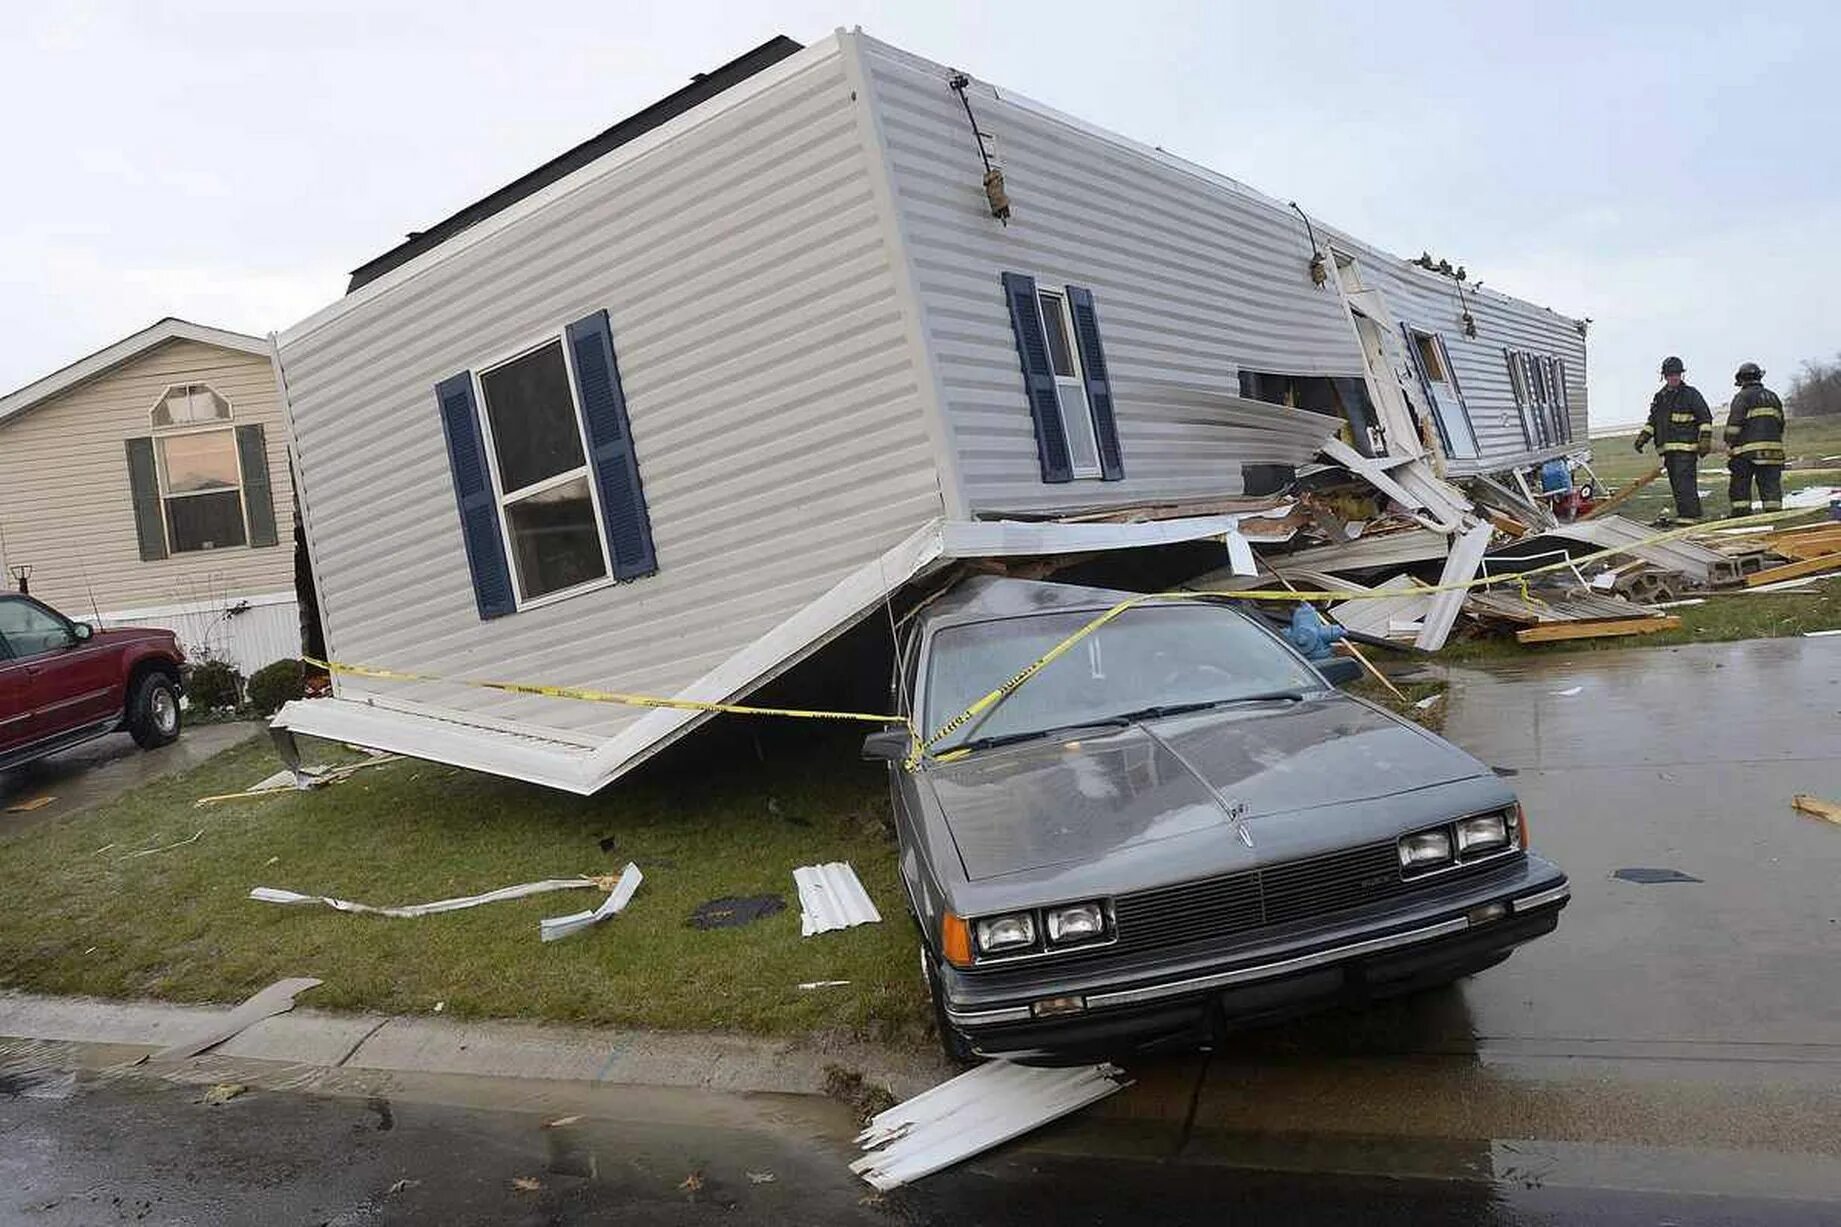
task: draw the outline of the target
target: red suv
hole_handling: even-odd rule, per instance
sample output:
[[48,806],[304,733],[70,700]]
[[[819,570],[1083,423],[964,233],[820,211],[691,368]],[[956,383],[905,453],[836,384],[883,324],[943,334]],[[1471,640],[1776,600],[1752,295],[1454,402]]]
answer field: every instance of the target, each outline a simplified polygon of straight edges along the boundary
[[0,769],[16,766],[125,727],[141,747],[150,749],[170,743],[179,736],[182,650],[173,632],[156,628],[121,628],[101,631],[68,618],[24,594],[0,594]]

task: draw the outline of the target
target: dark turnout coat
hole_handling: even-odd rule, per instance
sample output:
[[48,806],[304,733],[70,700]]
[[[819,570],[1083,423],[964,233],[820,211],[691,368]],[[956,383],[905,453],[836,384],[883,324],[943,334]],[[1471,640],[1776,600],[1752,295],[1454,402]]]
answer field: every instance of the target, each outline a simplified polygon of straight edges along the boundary
[[1680,386],[1660,388],[1652,400],[1648,419],[1638,436],[1639,447],[1654,438],[1660,453],[1710,451],[1712,439],[1712,416],[1706,400],[1698,390],[1683,382]]

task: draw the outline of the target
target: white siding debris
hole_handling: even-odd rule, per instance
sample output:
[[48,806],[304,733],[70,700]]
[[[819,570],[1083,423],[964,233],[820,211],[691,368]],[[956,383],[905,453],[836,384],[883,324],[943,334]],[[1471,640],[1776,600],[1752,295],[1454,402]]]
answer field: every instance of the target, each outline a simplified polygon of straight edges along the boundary
[[808,936],[869,923],[879,923],[882,918],[848,862],[833,862],[821,865],[795,868],[794,875],[802,911],[802,936]]
[[644,877],[636,864],[629,862],[607,898],[598,908],[565,916],[540,920],[540,936],[542,941],[550,942],[598,924],[625,909]]
[[886,1191],[945,1168],[1044,1125],[1130,1085],[1122,1070],[1108,1064],[1068,1068],[1037,1068],[996,1061],[974,1069],[875,1116],[857,1140],[867,1153],[850,1165],[853,1171],[879,1190]]

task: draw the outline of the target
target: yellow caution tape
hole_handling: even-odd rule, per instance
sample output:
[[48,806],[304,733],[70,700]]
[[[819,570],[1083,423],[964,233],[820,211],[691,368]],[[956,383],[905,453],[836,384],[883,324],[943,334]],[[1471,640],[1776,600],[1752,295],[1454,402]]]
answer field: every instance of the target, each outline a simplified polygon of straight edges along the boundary
[[914,731],[910,720],[901,716],[865,713],[761,707],[570,687],[476,679],[467,679],[327,661],[302,656],[304,663],[332,672],[387,680],[452,684],[519,694],[610,704],[726,714],[836,720],[905,725]]
[[[925,738],[910,717],[871,713],[762,707],[574,687],[452,677],[301,657],[305,663],[335,673],[385,680],[460,685],[503,692],[598,703],[712,713],[902,725],[907,729],[915,745],[905,762],[912,771],[933,746],[999,703],[1090,634],[1138,604],[1179,600],[1250,600],[1300,602],[1358,600],[1399,596],[1399,591],[1341,590],[1302,591],[1254,589],[1216,592],[1179,591],[1136,595],[1102,612]],[[1514,582],[1525,599],[1539,603],[1526,586],[1527,577],[1569,568],[1703,530],[1695,525],[1658,533],[1636,542],[1512,574],[1476,578],[1469,582],[1412,589],[1412,595],[1430,595]],[[1809,514],[1809,509],[1791,509],[1726,520],[1727,527],[1770,522]],[[950,751],[934,757],[947,762],[964,752]]]
[[[1138,595],[1114,605],[1072,633],[998,687],[986,693],[930,735],[917,742],[906,761],[907,769],[914,770],[932,747],[1002,701],[1044,668],[1099,628],[1135,606],[1149,602],[1196,599],[1281,601],[1356,600],[1398,597],[1401,591],[1337,590],[1308,591],[1251,589],[1214,592],[1179,591]],[[1627,545],[1610,547],[1581,556],[1510,574],[1479,577],[1466,582],[1411,589],[1411,596],[1429,595],[1444,592],[1462,592],[1510,582],[1519,586],[1524,599],[1538,603],[1525,582],[1529,577],[1627,553],[1646,546],[1704,531],[1704,526],[1697,524],[1661,532]],[[1723,520],[1725,526],[1738,527],[1810,514],[1808,509],[1794,509]],[[950,762],[961,751],[951,751],[935,757]]]

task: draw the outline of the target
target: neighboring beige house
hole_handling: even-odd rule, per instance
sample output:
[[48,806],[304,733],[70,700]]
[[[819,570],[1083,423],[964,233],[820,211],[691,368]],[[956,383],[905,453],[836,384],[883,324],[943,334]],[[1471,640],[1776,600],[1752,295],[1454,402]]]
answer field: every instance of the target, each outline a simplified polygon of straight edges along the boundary
[[227,659],[246,672],[300,651],[294,585],[292,487],[269,344],[263,339],[167,318],[0,399],[0,585],[12,590],[29,567],[29,592],[70,616],[109,625],[160,625],[177,631],[191,656]]

